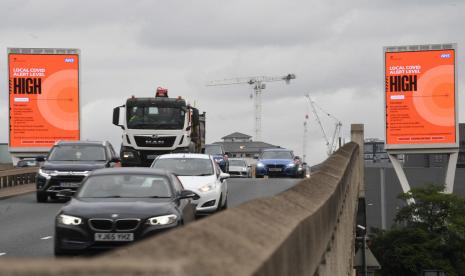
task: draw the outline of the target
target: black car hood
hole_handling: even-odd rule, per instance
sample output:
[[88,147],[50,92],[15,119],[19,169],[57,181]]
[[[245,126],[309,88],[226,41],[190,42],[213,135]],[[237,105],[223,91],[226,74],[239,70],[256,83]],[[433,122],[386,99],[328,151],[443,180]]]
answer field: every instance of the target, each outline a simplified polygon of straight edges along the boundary
[[141,199],[131,198],[82,198],[78,199],[74,198],[68,204],[62,208],[63,213],[71,215],[78,216],[85,218],[111,218],[112,215],[117,214],[119,218],[146,218],[159,215],[177,214],[172,199],[140,198]]
[[41,169],[47,170],[68,171],[91,171],[96,169],[105,168],[106,166],[106,162],[104,161],[46,161],[41,167]]

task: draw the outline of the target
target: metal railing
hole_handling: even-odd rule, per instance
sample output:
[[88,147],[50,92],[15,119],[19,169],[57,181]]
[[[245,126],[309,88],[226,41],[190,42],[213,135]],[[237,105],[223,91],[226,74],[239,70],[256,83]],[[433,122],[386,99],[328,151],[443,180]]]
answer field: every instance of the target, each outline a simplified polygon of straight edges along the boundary
[[23,168],[11,169],[0,171],[0,189],[20,185],[32,183],[36,182],[35,181],[35,179],[38,169],[37,167],[31,167],[27,168]]

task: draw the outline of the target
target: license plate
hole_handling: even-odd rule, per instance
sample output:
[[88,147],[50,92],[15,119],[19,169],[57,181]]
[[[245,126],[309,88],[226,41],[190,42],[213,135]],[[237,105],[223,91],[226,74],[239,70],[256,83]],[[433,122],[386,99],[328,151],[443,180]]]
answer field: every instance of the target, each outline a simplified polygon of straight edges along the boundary
[[147,155],[146,158],[149,159],[154,159],[158,156],[156,155]]
[[275,172],[279,172],[283,170],[280,168],[269,168],[269,171]]
[[75,188],[79,187],[80,183],[76,182],[62,182],[61,184],[60,182],[60,187],[67,188]]
[[132,233],[95,233],[94,237],[95,239],[95,241],[133,241],[134,239],[134,234]]

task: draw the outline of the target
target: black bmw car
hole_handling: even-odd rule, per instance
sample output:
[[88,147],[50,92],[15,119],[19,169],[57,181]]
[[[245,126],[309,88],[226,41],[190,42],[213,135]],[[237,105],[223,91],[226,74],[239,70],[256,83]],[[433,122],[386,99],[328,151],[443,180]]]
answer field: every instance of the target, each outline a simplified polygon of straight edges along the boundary
[[[68,204],[61,209],[56,217],[54,249],[56,255],[78,254],[96,250],[107,249],[130,243],[184,224],[195,219],[195,207],[190,200],[199,197],[193,191],[185,190],[176,176],[169,172],[148,168],[123,168],[101,169],[93,171],[83,182]],[[72,196],[73,191],[67,190],[61,192],[65,196]]]

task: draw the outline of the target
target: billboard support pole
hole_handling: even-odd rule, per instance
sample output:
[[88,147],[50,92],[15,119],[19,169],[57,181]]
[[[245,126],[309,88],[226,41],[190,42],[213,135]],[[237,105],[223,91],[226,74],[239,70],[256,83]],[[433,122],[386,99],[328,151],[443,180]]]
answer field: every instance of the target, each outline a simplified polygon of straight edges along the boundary
[[[388,152],[388,156],[392,164],[400,183],[403,193],[406,193],[410,191],[410,186],[407,178],[397,154],[393,154]],[[415,202],[414,201],[413,199],[411,200],[406,201],[409,205]]]
[[456,170],[456,166],[458,158],[458,154],[459,152],[458,150],[449,154],[449,158],[447,168],[445,180],[445,187],[444,192],[448,194],[449,194],[453,193],[454,183]]
[[[447,153],[448,157],[447,167],[444,184],[445,184],[444,193],[450,194],[453,193],[457,161],[458,159],[459,149],[451,149],[446,151],[444,150],[412,150],[403,153],[412,153],[431,154],[438,153],[440,154]],[[391,162],[398,178],[401,186],[404,193],[407,193],[411,188],[401,163],[398,157],[398,151],[388,151],[388,155]],[[414,203],[414,201],[409,201],[408,204]]]

